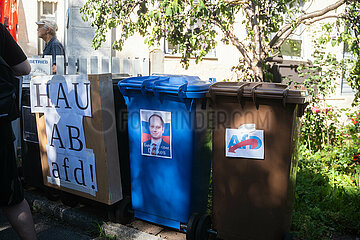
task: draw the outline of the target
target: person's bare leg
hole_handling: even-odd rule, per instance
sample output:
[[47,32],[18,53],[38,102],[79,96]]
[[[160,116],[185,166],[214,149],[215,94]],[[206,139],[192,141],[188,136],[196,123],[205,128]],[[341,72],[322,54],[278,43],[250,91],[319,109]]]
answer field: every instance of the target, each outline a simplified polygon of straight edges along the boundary
[[3,211],[12,227],[17,232],[21,239],[26,240],[35,240],[37,239],[33,220],[29,205],[25,199],[22,202],[16,205],[7,207],[3,207]]

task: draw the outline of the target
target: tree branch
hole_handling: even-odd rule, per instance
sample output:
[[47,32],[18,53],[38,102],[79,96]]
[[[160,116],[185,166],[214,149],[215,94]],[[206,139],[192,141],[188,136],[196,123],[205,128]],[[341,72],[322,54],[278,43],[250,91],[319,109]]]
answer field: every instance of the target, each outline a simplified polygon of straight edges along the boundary
[[[335,3],[324,8],[324,9],[312,12],[298,17],[294,22],[296,22],[296,27],[298,26],[305,21],[309,19],[314,19],[312,18],[320,17],[331,11],[336,9],[346,3],[346,0],[340,0]],[[294,31],[290,28],[292,28],[292,24],[291,23],[286,25],[281,29],[279,30],[269,44],[269,47],[272,48],[282,36],[284,34],[290,30],[290,34]]]
[[[276,43],[277,44],[272,47],[276,49],[278,48],[283,44],[292,33],[294,31],[288,31],[284,37],[282,38],[281,39],[281,40]],[[298,24],[295,26],[297,27],[300,25]]]
[[331,18],[340,18],[344,16],[343,14],[340,14],[336,15],[330,15],[322,16],[318,18],[302,22],[306,25],[310,25],[318,21],[320,21],[324,19]]
[[252,25],[253,24],[252,21],[253,17],[254,19],[255,14],[252,12],[251,7],[249,4],[242,4],[241,6],[243,10],[247,16],[247,17],[250,21]]
[[226,38],[230,39],[231,43],[235,46],[242,55],[243,56],[245,61],[247,62],[250,67],[252,63],[252,61],[247,52],[245,49],[245,47],[238,39],[233,32],[229,31],[228,31],[222,27],[220,20],[216,18],[210,18],[210,21],[215,25],[220,28],[221,32],[222,31]]
[[236,5],[241,5],[250,3],[249,2],[249,0],[225,0],[225,2]]

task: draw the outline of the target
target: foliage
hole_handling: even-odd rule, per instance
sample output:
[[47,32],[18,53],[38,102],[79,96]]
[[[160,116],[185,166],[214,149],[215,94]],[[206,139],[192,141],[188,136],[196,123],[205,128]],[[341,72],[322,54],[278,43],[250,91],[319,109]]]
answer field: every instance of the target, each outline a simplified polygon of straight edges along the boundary
[[297,70],[299,72],[299,76],[305,79],[303,83],[308,91],[311,98],[309,106],[305,111],[305,113],[302,119],[301,138],[301,142],[311,151],[317,151],[329,145],[335,145],[339,143],[338,139],[341,135],[338,131],[341,122],[339,119],[345,110],[334,108],[333,106],[326,104],[326,98],[334,93],[336,88],[336,78],[342,75],[344,68],[344,60],[337,60],[336,56],[330,52],[324,50],[328,47],[328,43],[332,41],[331,30],[334,26],[334,24],[325,24],[322,30],[325,34],[320,35],[320,37],[313,42],[314,47],[313,58],[315,59],[312,66],[299,66]]
[[350,2],[347,7],[347,11],[346,18],[344,18],[344,24],[346,27],[344,31],[340,34],[339,42],[344,41],[347,47],[347,51],[352,54],[352,59],[348,60],[351,62],[351,67],[347,79],[350,85],[355,90],[355,98],[353,104],[355,105],[360,103],[360,2]]
[[[323,50],[330,45],[335,46],[343,41],[344,34],[334,37],[333,32],[339,25],[333,24],[325,24],[323,28],[325,34],[315,41],[314,66],[310,68],[302,66],[297,69],[306,77],[305,84],[311,96],[311,102],[302,119],[301,142],[295,199],[293,214],[292,229],[299,239],[332,239],[337,235],[360,236],[360,188],[359,177],[360,129],[359,125],[360,111],[352,109],[341,109],[326,104],[326,100],[335,90],[335,78],[341,75],[347,65],[351,66],[352,62],[343,60],[338,61],[334,55]],[[314,70],[318,74],[313,74]]]
[[360,232],[360,204],[359,171],[359,165],[353,161],[353,154],[360,149],[355,150],[353,144],[348,144],[343,147],[327,147],[313,154],[304,146],[302,146],[299,162],[295,200],[292,225],[292,229],[300,239],[331,239],[335,234],[354,236],[359,236]]
[[325,108],[318,107],[318,105],[313,103],[312,107],[306,109],[304,116],[302,120],[301,137],[301,142],[311,151],[317,151],[323,148],[327,145],[334,145],[338,144],[338,138],[339,136],[337,130],[338,124],[337,120],[341,114],[333,108],[329,106]]
[[[88,0],[81,10],[84,20],[91,20],[96,30],[93,44],[96,49],[106,40],[105,35],[108,30],[115,28],[120,29],[121,34],[113,45],[115,49],[122,49],[125,40],[136,33],[146,37],[146,42],[151,46],[159,43],[162,38],[166,38],[173,46],[178,46],[176,52],[181,53],[184,66],[188,66],[190,57],[194,57],[197,63],[217,44],[217,34],[221,33],[221,42],[234,45],[242,56],[238,68],[244,72],[250,79],[263,80],[263,71],[265,67],[265,60],[270,56],[279,53],[280,47],[301,24],[311,24],[320,20],[324,19],[324,15],[348,3],[355,5],[358,0],[338,0],[334,3],[326,6],[319,11],[309,12],[302,8],[304,0],[286,0],[276,1],[260,0],[256,1],[244,0],[217,0],[213,1],[203,0],[109,0]],[[240,20],[246,31],[242,30],[235,25]],[[337,14],[330,17],[343,18],[344,14]]]
[[[333,78],[345,63],[337,61],[332,54],[326,54],[322,50],[324,45],[334,40],[330,37],[324,36],[319,39],[314,55],[316,59],[314,63],[322,66],[317,75],[310,74],[305,81],[305,85],[310,91],[312,98],[311,104],[306,110],[302,120],[301,138],[301,144],[294,209],[293,214],[292,229],[299,239],[331,239],[336,235],[360,236],[360,177],[359,173],[360,139],[360,110],[341,109],[325,104],[325,99],[334,92]],[[307,74],[314,69],[298,68]],[[324,29],[330,30],[332,26],[327,24]],[[345,114],[347,120],[343,119]]]

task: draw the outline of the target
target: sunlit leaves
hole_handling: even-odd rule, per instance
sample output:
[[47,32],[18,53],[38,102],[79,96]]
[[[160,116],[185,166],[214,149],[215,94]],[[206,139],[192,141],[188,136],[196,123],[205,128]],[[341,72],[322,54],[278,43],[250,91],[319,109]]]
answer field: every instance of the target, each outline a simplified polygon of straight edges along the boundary
[[[81,8],[84,20],[91,21],[92,25],[96,30],[93,40],[93,45],[97,50],[106,40],[105,34],[111,29],[118,28],[117,38],[113,45],[115,49],[122,50],[125,40],[137,33],[144,37],[146,42],[149,46],[158,45],[164,38],[176,48],[175,52],[182,55],[182,64],[187,68],[190,58],[195,58],[196,62],[200,61],[209,51],[215,47],[218,39],[225,43],[234,44],[244,58],[240,59],[240,63],[235,69],[252,76],[255,74],[254,66],[264,67],[265,58],[269,56],[268,54],[278,52],[278,47],[274,50],[269,44],[272,36],[280,30],[286,24],[291,24],[291,30],[295,30],[298,26],[297,17],[302,13],[300,9],[305,0],[279,0],[275,1],[263,0],[252,1],[248,0],[240,1],[222,0],[94,0],[87,0],[86,4]],[[349,0],[349,13],[348,21],[357,22],[354,26],[359,29],[359,13],[350,9],[359,9],[358,3],[354,0]],[[356,33],[356,38],[348,39],[352,51],[359,51],[359,37]],[[235,27],[240,23],[245,24],[246,32],[240,31]],[[260,53],[255,49],[260,46]],[[217,34],[221,34],[221,38],[217,38]],[[336,46],[336,40],[331,42]],[[345,39],[347,36],[339,36]]]

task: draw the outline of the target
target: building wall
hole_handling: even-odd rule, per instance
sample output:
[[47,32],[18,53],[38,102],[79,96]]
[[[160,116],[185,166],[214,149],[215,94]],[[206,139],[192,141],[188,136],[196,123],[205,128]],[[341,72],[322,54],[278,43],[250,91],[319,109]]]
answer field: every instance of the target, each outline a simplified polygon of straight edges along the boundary
[[37,20],[37,0],[18,0],[18,42],[19,44],[27,55],[28,56],[36,55],[38,51],[37,42],[38,42],[37,31],[37,26],[35,23]]
[[99,50],[94,50],[92,46],[92,40],[96,31],[91,27],[90,22],[84,22],[81,17],[80,9],[84,4],[87,0],[66,0],[65,3],[65,15],[66,17],[64,22],[65,24],[65,42],[66,52],[68,56],[111,56],[111,38],[109,33],[107,37],[108,41],[105,42]]

